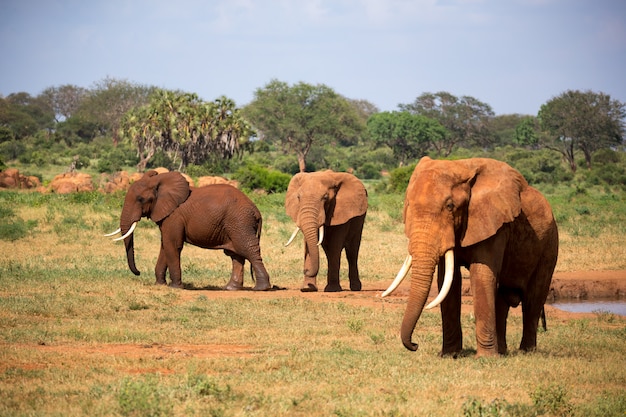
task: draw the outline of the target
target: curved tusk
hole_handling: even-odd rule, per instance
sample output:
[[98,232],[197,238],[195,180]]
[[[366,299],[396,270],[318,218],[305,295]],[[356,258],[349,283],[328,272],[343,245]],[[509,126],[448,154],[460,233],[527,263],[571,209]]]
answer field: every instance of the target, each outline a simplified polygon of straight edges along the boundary
[[121,232],[121,228],[118,228],[117,230],[111,233],[105,234],[103,236],[107,237],[115,235]]
[[113,239],[113,241],[117,241],[122,240],[131,235],[136,227],[137,223],[138,222],[133,222],[128,232],[124,235],[120,237]]
[[381,294],[381,297],[385,297],[390,294],[394,292],[407,275],[411,265],[412,261],[412,257],[409,253],[406,258],[401,268],[396,277],[392,283],[388,288],[388,289]]
[[452,248],[445,253],[445,272],[444,279],[441,290],[435,299],[424,308],[426,309],[430,309],[437,306],[444,300],[448,293],[451,287],[453,278],[454,270],[454,254]]
[[295,230],[288,241],[285,245],[285,247],[289,246],[295,238],[298,233],[300,230],[299,226],[298,228],[297,226]]
[[322,224],[319,229],[319,239],[317,245],[317,246],[321,245],[324,237],[324,227]]

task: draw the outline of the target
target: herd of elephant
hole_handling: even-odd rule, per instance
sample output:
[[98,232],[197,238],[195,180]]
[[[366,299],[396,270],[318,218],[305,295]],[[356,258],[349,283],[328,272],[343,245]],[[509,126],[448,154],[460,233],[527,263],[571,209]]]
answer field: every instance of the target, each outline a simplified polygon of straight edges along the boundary
[[[411,281],[407,305],[401,327],[401,341],[408,350],[417,350],[412,335],[423,310],[440,304],[443,330],[442,355],[457,356],[462,350],[461,307],[461,266],[469,269],[472,291],[478,356],[506,354],[506,325],[509,308],[522,304],[523,328],[520,350],[535,350],[538,324],[547,297],[558,254],[558,231],[549,203],[519,172],[503,162],[484,158],[474,158],[454,161],[436,160],[424,157],[418,163],[409,181],[404,203],[403,216],[408,243],[408,255],[396,278],[382,296],[390,294],[410,271]],[[108,235],[122,234],[115,240],[124,240],[129,269],[138,276],[134,254],[134,229],[140,218],[147,217],[159,225],[161,236],[161,247],[155,269],[156,283],[165,285],[168,269],[171,286],[182,288],[180,255],[185,242],[207,249],[222,249],[232,260],[232,273],[225,290],[243,290],[244,264],[248,259],[255,279],[254,291],[272,290],[269,275],[263,263],[260,247],[262,216],[255,204],[243,193],[231,185],[215,185],[193,188],[181,174],[174,172],[160,174],[151,170],[129,188],[124,201],[119,230]],[[328,261],[326,291],[342,291],[339,274],[342,251],[346,253],[350,290],[359,292],[361,285],[357,263],[368,200],[366,188],[353,174],[328,171],[296,174],[291,180],[285,196],[285,211],[295,222],[297,228],[287,244],[301,231],[304,238],[304,279],[300,291],[316,291],[321,245]],[[429,305],[424,306],[436,271],[439,294]]]

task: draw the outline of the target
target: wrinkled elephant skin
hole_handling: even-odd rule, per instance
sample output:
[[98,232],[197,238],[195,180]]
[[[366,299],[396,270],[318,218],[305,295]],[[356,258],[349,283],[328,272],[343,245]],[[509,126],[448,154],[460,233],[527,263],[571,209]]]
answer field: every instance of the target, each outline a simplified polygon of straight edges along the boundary
[[155,270],[157,284],[166,284],[166,274],[169,269],[170,286],[182,288],[180,257],[184,242],[206,249],[222,249],[232,260],[232,271],[230,280],[224,289],[234,290],[243,289],[244,260],[250,261],[256,282],[253,290],[267,290],[271,288],[269,276],[263,263],[260,250],[260,238],[262,226],[261,214],[250,198],[234,187],[223,184],[193,188],[179,172],[172,172],[159,174],[155,171],[149,171],[139,180],[132,184],[126,195],[120,221],[120,229],[124,239],[129,267],[134,274],[139,275],[134,258],[134,233],[130,228],[143,217],[148,217],[159,226],[161,233],[161,246]]
[[363,227],[367,209],[367,192],[361,181],[351,174],[334,172],[330,170],[320,172],[296,174],[291,180],[286,194],[285,203],[286,212],[294,221],[298,229],[302,231],[304,238],[304,278],[301,291],[317,291],[317,277],[319,269],[319,240],[323,237],[321,245],[326,255],[328,263],[327,284],[323,291],[334,292],[342,290],[339,280],[341,254],[344,249],[348,263],[348,273],[351,291],[360,291],[361,285],[358,268],[358,257]]
[[402,343],[410,350],[417,350],[417,345],[412,342],[412,335],[424,307],[436,267],[438,271],[438,283],[441,291],[446,267],[443,256],[449,250],[453,251],[454,259],[449,276],[452,280],[449,292],[441,303],[443,335],[442,355],[456,355],[462,350],[461,309],[461,266],[469,268],[473,299],[478,357],[507,353],[506,325],[509,308],[522,304],[523,316],[523,332],[520,349],[527,351],[536,349],[537,327],[549,289],[558,254],[558,231],[550,205],[538,191],[529,185],[519,172],[502,162],[481,158],[453,161],[438,161],[425,157],[416,166],[407,188],[404,207],[405,234],[409,239],[408,252],[412,256],[410,293],[401,328]]

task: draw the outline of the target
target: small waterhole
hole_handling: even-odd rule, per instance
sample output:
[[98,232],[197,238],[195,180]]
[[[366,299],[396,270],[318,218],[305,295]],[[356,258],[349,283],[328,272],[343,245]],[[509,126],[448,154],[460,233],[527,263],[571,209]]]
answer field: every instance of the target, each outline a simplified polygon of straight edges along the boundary
[[626,300],[621,299],[619,300],[570,300],[554,302],[549,305],[564,311],[580,313],[601,312],[611,313],[622,316],[626,316]]

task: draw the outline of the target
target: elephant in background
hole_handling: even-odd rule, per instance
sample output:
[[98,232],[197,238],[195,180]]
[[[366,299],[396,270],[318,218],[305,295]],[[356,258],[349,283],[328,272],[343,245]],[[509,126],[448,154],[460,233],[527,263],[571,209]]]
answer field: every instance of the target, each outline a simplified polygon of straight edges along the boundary
[[111,236],[121,232],[123,236],[114,240],[124,240],[129,268],[136,275],[141,274],[135,266],[134,247],[134,230],[137,223],[143,217],[148,217],[159,226],[161,233],[161,246],[155,270],[156,284],[166,285],[166,273],[169,268],[171,287],[182,288],[180,258],[181,251],[185,242],[205,249],[222,249],[232,260],[232,272],[230,280],[224,289],[231,290],[243,289],[243,277],[244,265],[246,258],[251,264],[252,276],[257,279],[253,290],[267,290],[271,288],[270,279],[262,260],[260,249],[260,238],[262,226],[261,214],[253,202],[237,188],[224,184],[193,188],[179,172],[170,172],[159,174],[155,171],[148,171],[141,179],[133,183],[126,194],[120,220],[120,229],[106,236]]
[[[519,349],[527,351],[536,349],[537,325],[547,297],[558,254],[558,230],[550,205],[538,191],[529,185],[520,173],[505,163],[490,159],[478,158],[454,161],[438,161],[424,156],[415,168],[407,188],[404,206],[405,235],[409,238],[408,257],[393,283],[383,296],[390,294],[411,270],[411,284],[407,306],[401,326],[401,338],[405,348],[415,351],[418,345],[412,342],[412,334],[424,308],[431,308],[441,303],[443,334],[442,355],[456,355],[462,351],[461,306],[461,265],[469,269],[473,298],[478,356],[503,354],[507,353],[506,324],[509,308],[522,304],[523,318],[523,333]],[[424,307],[437,265],[439,294],[428,306]]]
[[316,279],[319,271],[319,244],[324,249],[328,263],[327,285],[323,291],[330,292],[342,291],[339,279],[339,274],[342,250],[345,249],[348,266],[350,287],[351,291],[359,291],[362,287],[358,270],[358,257],[363,227],[368,205],[367,192],[361,181],[351,174],[334,172],[330,170],[320,172],[308,173],[298,173],[290,180],[285,199],[286,212],[296,223],[297,228],[287,244],[291,243],[300,229],[304,237],[304,281],[300,291],[306,292],[318,290]]

